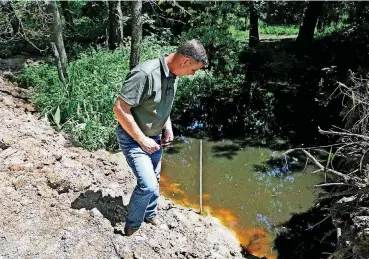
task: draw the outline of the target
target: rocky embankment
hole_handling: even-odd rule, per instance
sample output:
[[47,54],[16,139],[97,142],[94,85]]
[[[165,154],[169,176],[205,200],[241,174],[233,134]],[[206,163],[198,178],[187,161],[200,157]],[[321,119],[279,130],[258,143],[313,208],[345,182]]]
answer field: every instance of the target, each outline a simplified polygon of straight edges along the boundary
[[33,106],[27,103],[27,90],[18,88],[0,77],[0,236],[0,258],[243,258],[242,250],[234,234],[220,224],[218,220],[212,217],[199,215],[193,210],[176,205],[167,198],[160,197],[159,219],[160,223],[157,227],[146,223],[134,236],[125,237],[122,232],[124,224],[123,220],[130,194],[134,186],[135,180],[121,154],[111,154],[103,150],[92,152],[73,146],[66,136],[55,130],[45,121],[39,118]]

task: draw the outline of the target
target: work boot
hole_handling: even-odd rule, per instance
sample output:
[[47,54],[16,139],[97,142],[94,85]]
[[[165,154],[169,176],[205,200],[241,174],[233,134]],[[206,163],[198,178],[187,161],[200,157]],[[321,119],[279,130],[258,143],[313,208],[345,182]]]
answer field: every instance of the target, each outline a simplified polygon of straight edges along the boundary
[[130,236],[134,234],[138,229],[124,227],[124,230],[125,236]]
[[156,226],[160,223],[154,218],[152,219],[145,219],[144,221],[147,223],[151,224],[155,226]]

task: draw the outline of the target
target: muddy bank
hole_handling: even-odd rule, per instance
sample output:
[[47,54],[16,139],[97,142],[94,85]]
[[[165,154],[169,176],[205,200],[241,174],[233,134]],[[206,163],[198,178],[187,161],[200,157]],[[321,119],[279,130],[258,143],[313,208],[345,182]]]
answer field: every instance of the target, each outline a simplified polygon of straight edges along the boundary
[[123,218],[135,180],[121,155],[117,154],[112,155],[105,151],[88,152],[72,145],[67,136],[56,131],[45,121],[37,117],[34,106],[27,104],[27,92],[14,86],[0,77],[0,114],[1,118],[0,129],[0,243],[0,257],[9,258],[23,257],[42,258],[243,258],[240,245],[234,234],[220,224],[218,219],[198,215],[194,210],[178,206],[165,197],[160,197],[159,218],[161,223],[158,227],[146,224],[132,237],[126,237],[122,235],[124,223]]

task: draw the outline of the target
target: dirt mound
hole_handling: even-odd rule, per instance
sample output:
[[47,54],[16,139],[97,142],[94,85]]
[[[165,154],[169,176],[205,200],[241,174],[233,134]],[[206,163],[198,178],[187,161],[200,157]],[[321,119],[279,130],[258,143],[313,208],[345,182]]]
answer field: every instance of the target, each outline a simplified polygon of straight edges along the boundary
[[0,77],[0,194],[0,257],[11,258],[23,257],[42,258],[242,258],[240,245],[234,234],[221,225],[216,218],[199,216],[195,211],[175,205],[168,199],[160,197],[159,219],[161,223],[158,227],[146,223],[133,237],[122,236],[123,220],[130,194],[134,186],[135,180],[121,154],[111,154],[103,150],[91,152],[73,146],[66,136],[56,131],[45,121],[38,119],[33,106],[26,103],[28,92],[13,86]]

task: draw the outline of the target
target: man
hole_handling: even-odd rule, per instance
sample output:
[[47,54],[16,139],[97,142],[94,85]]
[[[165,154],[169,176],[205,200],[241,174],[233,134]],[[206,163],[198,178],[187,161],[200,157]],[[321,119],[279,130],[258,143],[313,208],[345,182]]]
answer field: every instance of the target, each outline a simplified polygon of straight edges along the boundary
[[137,184],[132,194],[128,207],[128,211],[124,230],[128,237],[138,230],[143,221],[156,225],[157,207],[159,195],[159,186],[161,165],[162,147],[169,145],[173,140],[173,133],[170,115],[179,76],[194,75],[196,71],[208,65],[206,52],[200,41],[192,39],[180,45],[175,53],[142,63],[129,72],[122,88],[120,95],[117,99],[113,110],[118,120],[117,135],[118,141],[128,163],[137,179]]

